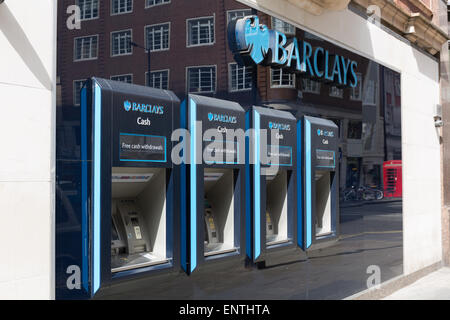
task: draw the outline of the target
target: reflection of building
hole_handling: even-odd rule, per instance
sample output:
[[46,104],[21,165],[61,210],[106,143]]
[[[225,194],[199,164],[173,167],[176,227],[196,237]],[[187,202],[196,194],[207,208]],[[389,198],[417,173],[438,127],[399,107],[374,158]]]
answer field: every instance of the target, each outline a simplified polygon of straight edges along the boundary
[[[131,1],[121,1],[77,0],[82,9],[82,28],[78,30],[59,29],[59,60],[58,71],[61,81],[61,104],[67,107],[79,104],[78,92],[85,78],[96,76],[145,85],[172,90],[181,98],[189,91],[239,101],[242,105],[264,104],[270,107],[299,110],[306,114],[331,119],[340,127],[340,184],[341,189],[355,185],[382,185],[382,164],[383,160],[400,159],[402,155],[391,153],[385,157],[385,151],[395,150],[391,143],[399,143],[390,132],[389,140],[384,140],[384,110],[389,118],[388,130],[395,121],[399,129],[400,112],[392,117],[389,97],[400,103],[399,92],[391,80],[395,73],[389,72],[390,78],[380,76],[384,69],[360,56],[333,45],[310,33],[297,29],[292,25],[253,10],[231,0],[212,1],[204,0],[192,0],[189,7],[175,1],[147,0],[145,4]],[[307,40],[314,46],[321,46],[339,54],[347,56],[358,62],[357,74],[360,84],[355,88],[339,88],[323,83],[301,78],[282,69],[271,69],[267,67],[241,67],[236,64],[227,44],[227,24],[231,19],[257,13],[261,22],[271,28],[282,32],[288,36]],[[147,55],[142,48],[131,46],[131,41],[151,49],[151,74],[147,74]],[[383,99],[379,83],[386,78],[388,92]],[[179,34],[186,34],[186,38],[179,39]],[[61,18],[59,25],[66,24]],[[254,74],[256,79],[256,91],[254,83]],[[67,4],[74,0],[66,0]]]
[[[66,17],[65,11],[68,5],[76,3],[81,6],[81,29],[67,30],[65,19],[58,19],[58,74],[61,80],[62,105],[66,106],[79,105],[78,93],[84,79],[94,76],[144,85],[149,81],[152,87],[172,90],[182,98],[186,91],[216,96],[251,103],[252,74],[250,68],[238,67],[228,49],[226,27],[229,20],[242,16],[251,14],[252,10],[233,0],[212,1],[208,0],[191,0],[188,7],[184,1],[164,0],[129,1],[119,0],[108,1],[92,0],[64,0],[59,7],[59,17]],[[147,55],[144,49],[131,46],[130,41],[151,49],[151,75],[147,75]]]

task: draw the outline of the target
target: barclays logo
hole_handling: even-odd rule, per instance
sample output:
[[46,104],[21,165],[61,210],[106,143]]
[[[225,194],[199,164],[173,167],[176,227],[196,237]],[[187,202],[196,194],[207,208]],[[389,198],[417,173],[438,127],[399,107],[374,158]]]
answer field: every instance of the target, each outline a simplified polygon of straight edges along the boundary
[[208,120],[217,122],[234,124],[237,123],[237,118],[236,116],[232,116],[220,114],[208,113]]
[[132,106],[130,101],[125,101],[124,103],[124,107],[125,111],[128,111],[126,112],[130,111]]
[[277,123],[273,122],[269,122],[269,126],[268,124],[269,129],[279,130],[284,131],[291,131],[290,124]]
[[320,129],[317,129],[317,135],[319,136],[332,137],[330,138],[334,137],[334,133],[333,131],[329,131]]
[[356,74],[358,62],[334,53],[326,48],[318,46],[313,46],[307,41],[294,38],[289,38],[283,33],[276,30],[269,30],[267,26],[260,23],[258,16],[247,16],[231,21],[228,27],[228,35],[230,48],[239,64],[247,65],[260,64],[264,66],[276,66],[284,69],[289,73],[295,73],[309,77],[323,80],[344,87],[356,87],[358,83],[358,78]]
[[123,107],[126,112],[132,111],[150,114],[160,114],[160,115],[164,114],[164,107],[162,106],[147,104],[142,104],[134,102],[131,102],[127,100],[128,101],[124,101]]

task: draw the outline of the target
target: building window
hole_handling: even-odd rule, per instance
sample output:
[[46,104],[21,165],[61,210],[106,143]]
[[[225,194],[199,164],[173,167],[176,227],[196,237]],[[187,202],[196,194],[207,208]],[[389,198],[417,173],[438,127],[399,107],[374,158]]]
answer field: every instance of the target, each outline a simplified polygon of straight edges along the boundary
[[188,92],[197,93],[208,93],[215,92],[216,88],[216,66],[204,66],[200,67],[189,67],[187,70],[187,88]]
[[99,12],[99,0],[77,0],[76,4],[79,6],[80,10],[80,20],[87,20],[94,19],[98,18]]
[[308,93],[320,94],[320,84],[319,82],[308,79],[302,79],[302,91]]
[[112,1],[111,6],[111,14],[115,15],[117,14],[121,14],[128,13],[132,12],[133,8],[133,0],[110,0]]
[[362,135],[362,122],[360,121],[349,121],[348,123],[348,127],[347,138],[350,139],[361,139]]
[[150,86],[148,83],[149,78],[148,77],[148,72],[145,73],[146,79],[146,86],[159,89],[168,90],[169,88],[169,70],[160,70],[158,71],[154,71],[150,73]]
[[97,59],[98,53],[98,34],[93,36],[89,36],[77,38],[74,39],[74,61],[78,61],[87,60]]
[[350,99],[353,100],[361,101],[362,99],[362,76],[361,72],[356,74],[357,78],[357,86],[351,89]]
[[127,30],[123,31],[111,32],[111,52],[112,56],[127,55],[132,54],[132,45],[131,47],[132,35],[131,30]]
[[131,74],[126,74],[124,75],[119,75],[111,76],[111,80],[123,82],[128,83],[133,83],[133,75]]
[[187,21],[188,27],[188,46],[196,46],[213,44],[215,42],[214,33],[215,35],[214,26],[214,17],[205,17],[207,18],[191,19]]
[[285,34],[286,35],[295,35],[295,26],[293,25],[276,18],[273,17],[272,20],[272,29],[273,29],[280,32]]
[[344,90],[335,86],[331,86],[330,89],[329,95],[332,97],[343,98],[343,94]]
[[271,87],[280,88],[295,88],[295,74],[286,72],[282,69],[271,69]]
[[146,4],[145,6],[146,8],[159,5],[167,4],[171,2],[170,0],[146,0],[145,4]]
[[150,48],[151,51],[160,51],[169,49],[170,37],[170,26],[169,22],[164,24],[161,24],[149,26],[146,26],[145,30],[146,38],[146,48]]
[[228,23],[236,19],[238,19],[247,16],[252,15],[252,10],[250,9],[243,9],[241,10],[231,10],[227,12],[227,21]]
[[81,98],[80,97],[80,92],[82,88],[85,81],[86,80],[75,80],[73,83],[73,101],[74,105],[80,105]]
[[242,67],[235,63],[229,64],[229,87],[231,92],[251,90],[252,88],[252,67]]

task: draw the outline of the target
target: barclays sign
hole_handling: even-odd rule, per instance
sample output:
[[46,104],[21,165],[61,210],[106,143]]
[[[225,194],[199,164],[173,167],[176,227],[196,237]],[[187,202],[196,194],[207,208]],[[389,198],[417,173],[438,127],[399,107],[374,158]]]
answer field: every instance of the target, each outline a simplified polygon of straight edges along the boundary
[[309,42],[295,38],[288,42],[286,35],[280,32],[273,30],[269,30],[266,25],[260,24],[258,16],[248,16],[231,21],[228,27],[229,42],[231,49],[235,55],[236,60],[245,65],[258,64],[283,68],[302,75],[331,83],[341,87],[356,87],[358,83],[358,79],[356,74],[357,62],[336,54],[331,53],[327,50],[321,47],[317,47],[313,48]]

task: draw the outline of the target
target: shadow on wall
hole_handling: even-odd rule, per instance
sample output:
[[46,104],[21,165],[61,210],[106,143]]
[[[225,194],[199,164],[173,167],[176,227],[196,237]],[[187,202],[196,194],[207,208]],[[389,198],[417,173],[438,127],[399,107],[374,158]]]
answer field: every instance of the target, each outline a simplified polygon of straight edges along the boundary
[[30,42],[22,28],[14,16],[6,3],[5,3],[0,6],[0,30],[17,53],[22,59],[29,69],[43,86],[48,90],[52,90],[52,80],[37,53]]

